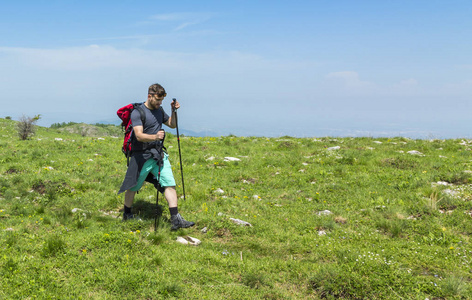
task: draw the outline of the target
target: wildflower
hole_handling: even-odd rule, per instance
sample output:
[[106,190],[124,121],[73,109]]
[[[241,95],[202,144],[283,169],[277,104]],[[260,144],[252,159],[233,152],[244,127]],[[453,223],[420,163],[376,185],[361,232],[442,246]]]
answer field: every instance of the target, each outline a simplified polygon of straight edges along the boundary
[[82,251],[84,254],[88,251],[86,249],[82,249]]
[[129,238],[127,242],[130,243],[131,243],[131,240]]
[[442,227],[442,231],[446,231],[446,228],[444,227]]
[[140,230],[135,230],[137,231],[135,232],[139,234],[140,232]]
[[448,249],[453,250],[455,248],[452,246]]

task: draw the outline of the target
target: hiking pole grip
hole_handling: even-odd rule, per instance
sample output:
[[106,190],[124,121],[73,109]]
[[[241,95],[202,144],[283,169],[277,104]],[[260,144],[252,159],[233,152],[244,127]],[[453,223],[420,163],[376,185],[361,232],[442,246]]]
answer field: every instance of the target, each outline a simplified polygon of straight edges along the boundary
[[186,200],[185,189],[183,171],[182,159],[181,152],[180,141],[180,137],[178,123],[177,113],[177,109],[175,108],[176,98],[173,98],[174,108],[173,106],[173,111],[175,119],[176,128],[177,134],[177,138],[179,151],[179,155],[181,172],[182,184],[184,200]]

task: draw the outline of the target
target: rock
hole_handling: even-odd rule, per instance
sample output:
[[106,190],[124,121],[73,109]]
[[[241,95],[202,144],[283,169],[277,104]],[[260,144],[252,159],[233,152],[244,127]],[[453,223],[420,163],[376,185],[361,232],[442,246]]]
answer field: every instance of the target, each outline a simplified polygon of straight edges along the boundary
[[224,190],[223,190],[220,188],[219,188],[214,191],[215,193],[224,194],[225,193]]
[[412,151],[408,151],[407,153],[413,155],[424,156],[424,154],[416,150],[410,150]]
[[373,143],[379,144],[383,144],[382,143],[381,141],[373,141]]
[[451,185],[450,183],[442,181],[439,181],[435,183],[432,183],[432,186],[442,185],[445,186]]
[[330,147],[326,149],[329,151],[338,150],[342,147],[338,146],[333,146],[335,147]]
[[249,223],[245,221],[239,219],[231,218],[230,219],[231,221],[236,224],[239,225],[247,226],[252,227],[252,224]]
[[182,244],[188,245],[197,246],[202,243],[201,242],[201,241],[195,238],[188,236],[183,236],[185,237],[178,236],[180,237],[177,237],[176,241]]
[[208,228],[206,227],[205,227],[200,231],[203,233],[207,233],[208,232]]
[[320,211],[317,213],[319,216],[324,215],[328,215],[332,214],[332,212],[328,210],[323,210],[325,211]]
[[240,159],[232,157],[224,157],[224,161],[242,161]]

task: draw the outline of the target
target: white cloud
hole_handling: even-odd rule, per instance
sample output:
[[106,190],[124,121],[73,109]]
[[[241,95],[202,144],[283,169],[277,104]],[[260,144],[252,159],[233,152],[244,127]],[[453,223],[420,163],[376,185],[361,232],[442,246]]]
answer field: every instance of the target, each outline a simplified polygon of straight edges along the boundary
[[168,22],[173,22],[173,23],[177,22],[182,23],[172,30],[174,31],[179,31],[185,28],[203,23],[215,16],[215,13],[210,13],[202,12],[198,13],[180,12],[181,13],[176,13],[162,14],[154,15],[149,18],[152,20]]

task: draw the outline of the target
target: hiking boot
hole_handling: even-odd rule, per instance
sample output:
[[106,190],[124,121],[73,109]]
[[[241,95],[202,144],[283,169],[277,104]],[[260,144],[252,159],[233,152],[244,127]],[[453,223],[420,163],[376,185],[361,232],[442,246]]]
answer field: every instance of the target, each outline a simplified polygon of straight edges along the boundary
[[138,221],[142,220],[137,216],[134,216],[133,213],[123,213],[123,216],[122,221],[133,220]]
[[171,230],[176,230],[180,228],[187,228],[195,225],[195,223],[193,222],[186,221],[180,214],[179,212],[177,215],[171,216],[171,223],[172,225]]

